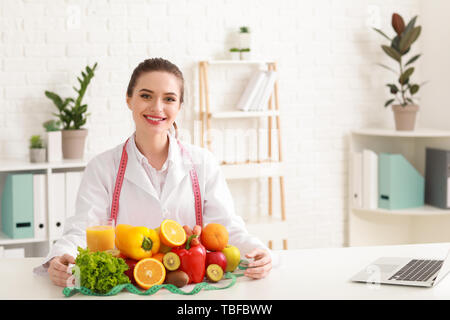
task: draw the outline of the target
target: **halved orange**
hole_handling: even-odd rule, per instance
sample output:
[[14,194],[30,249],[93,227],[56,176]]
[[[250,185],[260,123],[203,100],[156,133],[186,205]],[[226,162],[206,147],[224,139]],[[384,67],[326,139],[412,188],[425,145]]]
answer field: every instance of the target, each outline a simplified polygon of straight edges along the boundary
[[154,285],[158,285],[163,283],[165,279],[166,273],[165,267],[159,260],[152,258],[146,258],[141,260],[136,264],[133,272],[134,278],[136,282],[140,287],[144,289],[148,289]]
[[167,246],[171,247],[175,247],[183,245],[186,241],[186,233],[182,226],[177,222],[173,220],[167,219],[161,223],[160,230],[160,238],[161,242]]

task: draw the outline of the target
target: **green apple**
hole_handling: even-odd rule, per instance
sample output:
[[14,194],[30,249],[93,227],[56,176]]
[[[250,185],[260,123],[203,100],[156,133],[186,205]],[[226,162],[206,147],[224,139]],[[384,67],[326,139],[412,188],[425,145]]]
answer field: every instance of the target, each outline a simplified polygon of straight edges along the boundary
[[227,260],[226,272],[232,272],[238,267],[240,260],[240,252],[238,248],[234,246],[227,244],[225,248],[221,251],[225,256]]

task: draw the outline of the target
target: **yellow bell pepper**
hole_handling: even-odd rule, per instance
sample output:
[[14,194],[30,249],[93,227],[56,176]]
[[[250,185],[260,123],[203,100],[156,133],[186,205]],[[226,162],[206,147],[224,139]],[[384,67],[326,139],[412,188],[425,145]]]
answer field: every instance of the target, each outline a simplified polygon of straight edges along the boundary
[[120,224],[116,226],[115,232],[116,236],[115,241],[116,246],[122,254],[132,259],[139,260],[150,257],[158,252],[160,247],[160,239],[155,230],[140,226],[137,227],[125,224]]

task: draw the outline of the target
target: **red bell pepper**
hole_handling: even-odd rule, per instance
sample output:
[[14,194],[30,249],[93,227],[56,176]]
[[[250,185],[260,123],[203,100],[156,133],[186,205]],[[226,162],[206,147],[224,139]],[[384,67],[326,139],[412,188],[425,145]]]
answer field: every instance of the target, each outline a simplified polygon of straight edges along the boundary
[[198,283],[202,282],[205,276],[206,250],[204,246],[200,243],[191,247],[191,240],[198,235],[192,235],[186,243],[186,247],[181,246],[173,249],[170,251],[177,254],[180,258],[181,263],[179,269],[183,271],[188,275],[189,279],[189,283]]

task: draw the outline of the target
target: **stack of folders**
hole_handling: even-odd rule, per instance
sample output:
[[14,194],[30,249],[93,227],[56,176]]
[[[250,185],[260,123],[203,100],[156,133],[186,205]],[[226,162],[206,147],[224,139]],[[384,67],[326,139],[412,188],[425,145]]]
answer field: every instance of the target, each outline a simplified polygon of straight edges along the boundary
[[[75,202],[82,176],[82,172],[70,172],[52,173],[49,177],[45,174],[19,173],[14,173],[8,174],[3,189],[1,203],[1,224],[2,232],[9,237],[15,239],[24,238],[47,239],[57,239],[61,237],[66,219],[75,214]],[[52,212],[52,217],[48,217],[48,211]],[[53,179],[49,185],[47,179]],[[52,197],[47,197],[49,191]],[[52,186],[50,191],[48,186]]]
[[365,149],[361,152],[355,152],[352,156],[352,184],[353,188],[352,193],[352,204],[354,208],[371,209],[375,209],[379,208],[392,210],[419,207],[424,205],[425,186],[425,182],[424,178],[402,154],[376,153],[371,150]]
[[263,111],[267,109],[268,102],[272,94],[277,75],[275,71],[271,70],[267,71],[259,70],[254,73],[251,77],[246,87],[237,104],[237,109],[244,111]]

